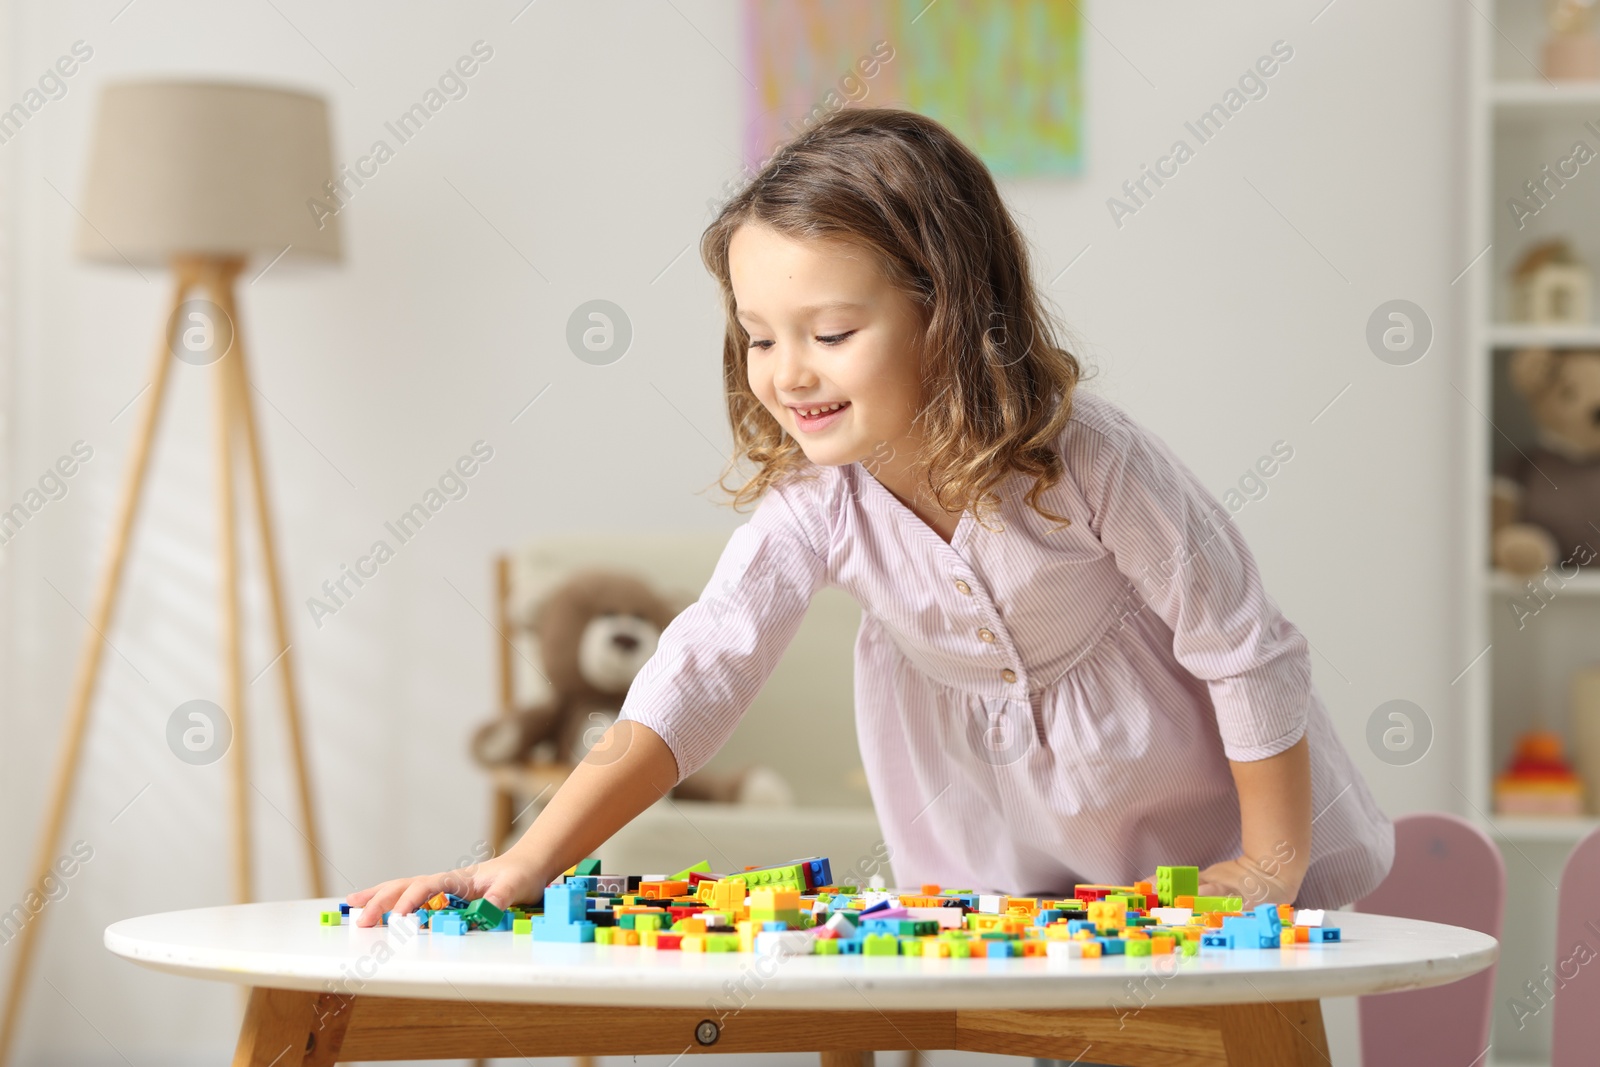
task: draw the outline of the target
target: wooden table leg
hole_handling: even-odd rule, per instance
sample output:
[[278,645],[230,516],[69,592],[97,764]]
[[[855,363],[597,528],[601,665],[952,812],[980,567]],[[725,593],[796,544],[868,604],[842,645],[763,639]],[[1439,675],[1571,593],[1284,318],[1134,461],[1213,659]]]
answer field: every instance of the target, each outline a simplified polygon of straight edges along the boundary
[[1229,1066],[1264,1067],[1320,1067],[1331,1064],[1319,1000],[1279,1004],[1261,1003],[1222,1006],[1219,1010],[1221,1034]]
[[820,1053],[821,1067],[874,1067],[875,1057],[874,1052],[825,1051]]
[[233,1067],[327,1067],[336,1062],[345,1031],[353,1012],[354,998],[335,994],[286,990],[257,987],[252,991],[233,1061]]

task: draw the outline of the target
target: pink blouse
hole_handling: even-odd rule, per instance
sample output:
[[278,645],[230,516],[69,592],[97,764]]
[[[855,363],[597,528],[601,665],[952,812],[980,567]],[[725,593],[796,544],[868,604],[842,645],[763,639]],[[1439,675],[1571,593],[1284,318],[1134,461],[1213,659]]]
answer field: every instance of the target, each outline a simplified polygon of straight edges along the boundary
[[1252,554],[1224,508],[1167,446],[1109,400],[1080,389],[1057,445],[1067,474],[1040,498],[1048,510],[1073,520],[1060,527],[1021,500],[1030,480],[1015,474],[1000,487],[1003,502],[989,530],[964,514],[949,544],[858,463],[810,469],[773,487],[731,537],[701,598],[674,619],[628,693],[620,714],[658,732],[675,756],[680,779],[705,765],[729,737],[792,639],[816,589],[837,585],[864,608],[855,648],[855,713],[865,773],[898,885],[927,884],[1027,895],[1067,894],[1077,882],[1129,884],[1163,865],[1209,865],[1241,854],[1239,802],[1227,760],[1254,761],[1282,752],[1309,732],[1313,822],[1310,865],[1297,902],[1304,907],[1337,907],[1361,898],[1383,879],[1393,860],[1393,830],[1337,736],[1312,680],[1308,642],[1265,593]]

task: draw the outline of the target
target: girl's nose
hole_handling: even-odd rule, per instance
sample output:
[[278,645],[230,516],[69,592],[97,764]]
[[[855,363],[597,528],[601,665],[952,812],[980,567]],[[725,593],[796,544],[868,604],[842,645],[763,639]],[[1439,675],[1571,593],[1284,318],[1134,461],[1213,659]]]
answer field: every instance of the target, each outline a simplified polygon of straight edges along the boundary
[[774,378],[774,382],[780,392],[787,394],[801,392],[814,383],[814,377],[809,370],[803,353],[794,346],[784,346],[779,350]]

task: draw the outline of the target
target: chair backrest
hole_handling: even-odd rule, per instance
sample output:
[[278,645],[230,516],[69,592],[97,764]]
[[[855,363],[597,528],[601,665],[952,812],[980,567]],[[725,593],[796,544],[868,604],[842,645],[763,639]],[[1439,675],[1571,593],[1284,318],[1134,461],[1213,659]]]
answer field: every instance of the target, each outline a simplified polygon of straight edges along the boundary
[[1594,1064],[1600,1044],[1600,959],[1595,958],[1600,954],[1600,829],[1587,835],[1569,856],[1559,886],[1554,971],[1559,985],[1552,1003],[1553,1018],[1552,1067],[1573,1067]]
[[[1418,813],[1395,819],[1395,859],[1390,873],[1374,892],[1354,905],[1357,911],[1438,922],[1472,929],[1500,938],[1505,900],[1505,866],[1499,850],[1488,834],[1463,818],[1447,813]],[[1359,997],[1363,1067],[1404,1067],[1424,1063],[1478,1064],[1489,1043],[1495,966],[1467,978],[1440,987]]]

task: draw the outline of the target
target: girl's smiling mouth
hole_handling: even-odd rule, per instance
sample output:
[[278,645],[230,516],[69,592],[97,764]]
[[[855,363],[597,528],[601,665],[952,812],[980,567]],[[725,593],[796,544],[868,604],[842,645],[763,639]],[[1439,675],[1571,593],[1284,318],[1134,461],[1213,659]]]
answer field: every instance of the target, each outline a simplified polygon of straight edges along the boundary
[[815,432],[826,428],[839,420],[850,405],[849,400],[824,404],[816,404],[804,406],[788,405],[793,413],[798,427],[806,432]]

